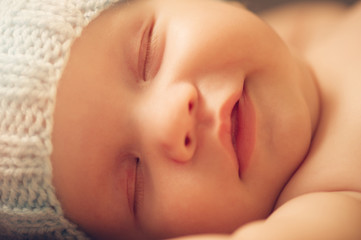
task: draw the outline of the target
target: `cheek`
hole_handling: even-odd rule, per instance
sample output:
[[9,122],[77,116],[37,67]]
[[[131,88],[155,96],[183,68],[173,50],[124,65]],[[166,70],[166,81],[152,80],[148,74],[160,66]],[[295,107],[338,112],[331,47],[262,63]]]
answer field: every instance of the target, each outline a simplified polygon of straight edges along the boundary
[[247,214],[247,196],[241,195],[242,187],[234,181],[220,176],[216,172],[206,174],[200,173],[196,174],[188,173],[183,175],[172,171],[170,175],[162,180],[157,179],[157,186],[154,186],[154,192],[145,195],[144,208],[145,211],[142,219],[145,219],[143,226],[146,230],[151,235],[157,238],[167,238],[190,234],[219,232],[217,233],[229,233],[235,230],[239,225],[243,223],[249,218],[251,214]]

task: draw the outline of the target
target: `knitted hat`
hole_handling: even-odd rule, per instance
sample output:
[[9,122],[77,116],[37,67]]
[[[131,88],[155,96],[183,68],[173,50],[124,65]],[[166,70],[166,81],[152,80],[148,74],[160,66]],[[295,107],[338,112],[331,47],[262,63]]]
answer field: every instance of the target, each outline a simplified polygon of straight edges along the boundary
[[52,169],[50,158],[52,151],[51,139],[55,98],[58,81],[66,64],[72,43],[81,33],[82,29],[103,10],[118,0],[0,0],[0,239],[87,239],[86,235],[79,230],[76,225],[68,221],[64,216],[52,183]]

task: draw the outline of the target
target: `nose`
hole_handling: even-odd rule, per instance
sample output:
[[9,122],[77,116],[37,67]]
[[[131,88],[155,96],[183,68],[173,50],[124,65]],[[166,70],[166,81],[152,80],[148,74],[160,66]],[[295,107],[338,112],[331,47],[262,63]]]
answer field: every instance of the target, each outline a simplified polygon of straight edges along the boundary
[[197,89],[191,84],[187,83],[178,83],[168,88],[157,96],[159,105],[154,113],[154,123],[156,126],[155,141],[167,157],[173,160],[181,162],[186,162],[192,159],[196,149],[197,143],[196,131],[198,102],[199,102]]

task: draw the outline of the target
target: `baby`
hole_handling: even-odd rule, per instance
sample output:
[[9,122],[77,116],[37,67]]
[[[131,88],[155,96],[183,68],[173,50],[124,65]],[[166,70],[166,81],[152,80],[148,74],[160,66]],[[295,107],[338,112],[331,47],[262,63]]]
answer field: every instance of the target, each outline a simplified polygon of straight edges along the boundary
[[[0,236],[16,239],[26,238],[71,239],[161,239],[196,234],[224,234],[193,236],[185,239],[361,239],[361,151],[358,146],[361,139],[360,70],[361,4],[351,10],[337,9],[320,24],[322,35],[306,26],[300,27],[296,14],[286,15],[296,9],[281,9],[264,16],[276,30],[241,6],[215,0],[136,0],[112,4],[108,1],[24,1],[0,3],[0,156]],[[309,30],[301,47],[298,37],[304,37],[296,29]]]

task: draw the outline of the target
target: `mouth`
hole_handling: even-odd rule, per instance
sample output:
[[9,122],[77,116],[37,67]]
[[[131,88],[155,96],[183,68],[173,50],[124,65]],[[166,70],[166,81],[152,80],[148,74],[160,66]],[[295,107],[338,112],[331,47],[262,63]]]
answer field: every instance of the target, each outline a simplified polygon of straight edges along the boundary
[[237,142],[239,138],[238,135],[240,134],[239,129],[240,127],[239,100],[238,100],[233,107],[230,118],[231,120],[231,140],[234,152],[237,159],[238,165],[238,174],[240,178],[241,176],[241,170],[242,166],[241,161],[239,154],[238,148],[238,144]]
[[249,164],[252,153],[255,145],[256,121],[255,112],[251,101],[248,96],[246,89],[242,89],[242,91],[237,92],[229,97],[222,107],[220,114],[221,123],[218,133],[223,146],[229,154],[230,158],[234,159],[234,163],[238,173],[239,178],[241,178]]
[[[231,140],[233,148],[237,156],[237,139],[239,127],[239,100],[238,100],[233,107],[232,111],[231,112]],[[238,161],[239,163],[239,158]],[[238,159],[238,156],[237,157]]]
[[230,118],[231,118],[231,140],[232,144],[237,160],[239,166],[238,173],[240,178],[242,177],[242,173],[246,171],[248,165],[249,165],[252,154],[254,150],[256,138],[256,117],[254,108],[248,96],[246,91],[243,91],[242,95],[233,107]]

